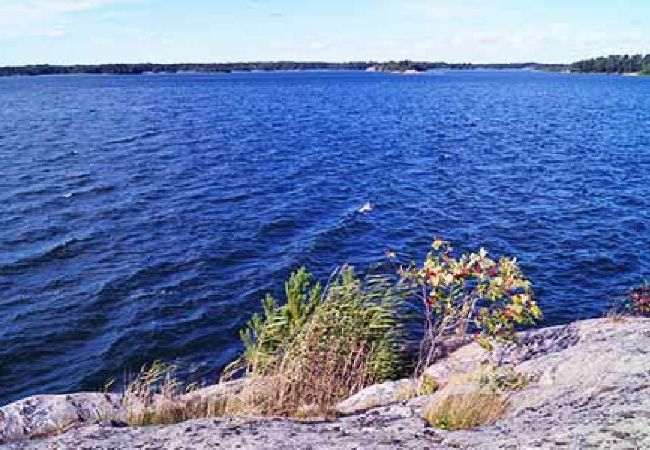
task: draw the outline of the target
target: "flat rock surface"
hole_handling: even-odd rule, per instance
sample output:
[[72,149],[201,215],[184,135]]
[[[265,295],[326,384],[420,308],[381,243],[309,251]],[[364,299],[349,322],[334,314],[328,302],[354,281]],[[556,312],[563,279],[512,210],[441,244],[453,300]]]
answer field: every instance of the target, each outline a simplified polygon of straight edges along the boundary
[[650,448],[650,319],[631,319],[617,322],[600,319],[578,322],[568,327],[558,327],[535,331],[525,335],[520,346],[501,349],[497,357],[514,364],[515,369],[530,374],[536,380],[525,389],[513,394],[510,414],[499,423],[468,431],[445,432],[428,427],[419,415],[421,402],[415,401],[377,408],[328,422],[299,422],[283,419],[229,418],[196,420],[174,425],[140,428],[119,428],[101,425],[93,425],[74,429],[49,439],[24,441],[9,444],[7,448],[85,448],[92,449],[125,448],[179,448],[304,449],[459,448],[476,449],[511,448],[605,448],[636,449]]
[[53,434],[82,423],[101,421],[109,422],[114,421],[123,421],[120,397],[115,395],[94,393],[76,393],[68,395],[40,395],[29,397],[0,408],[0,444],[4,442]]
[[364,389],[340,403],[335,408],[336,412],[342,415],[349,415],[361,412],[377,407],[399,402],[405,396],[409,389],[415,389],[413,381],[409,379],[402,379],[404,380],[391,381],[370,386]]

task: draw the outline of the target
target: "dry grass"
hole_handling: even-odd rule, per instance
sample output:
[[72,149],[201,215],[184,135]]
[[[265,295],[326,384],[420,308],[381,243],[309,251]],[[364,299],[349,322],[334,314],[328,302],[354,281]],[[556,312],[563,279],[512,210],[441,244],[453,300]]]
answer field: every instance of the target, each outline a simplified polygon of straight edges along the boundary
[[613,307],[607,312],[605,317],[609,323],[615,323],[615,324],[628,322],[629,314],[626,314],[618,310],[614,307]]
[[350,336],[346,339],[338,339],[327,340],[327,330],[317,325],[300,344],[294,354],[286,354],[279,368],[276,404],[273,408],[279,408],[280,412],[291,414],[302,405],[316,406],[323,412],[340,401],[377,381],[373,371],[370,366],[373,353],[373,346],[366,341]]
[[441,388],[437,380],[433,377],[424,374],[420,377],[417,395],[429,395],[434,393]]
[[243,380],[240,389],[228,390],[211,396],[187,395],[173,376],[174,368],[158,363],[142,368],[139,374],[128,385],[124,393],[124,405],[127,423],[132,426],[140,426],[175,423],[196,418],[242,415],[284,415],[302,418],[327,416],[335,404],[352,395],[364,387],[375,382],[374,373],[369,366],[373,352],[367,342],[342,339],[323,340],[322,330],[316,326],[295,349],[285,355],[273,373],[265,376],[250,375]]
[[263,377],[249,376],[241,393],[234,398],[230,399],[226,408],[226,414],[286,415],[304,418],[308,417],[327,416],[334,405],[376,381],[369,367],[372,350],[364,341],[346,341],[339,339],[324,342],[319,331],[308,334],[297,348],[285,355],[273,374]]
[[410,400],[416,397],[429,395],[434,393],[439,390],[440,386],[436,379],[423,373],[421,377],[412,379],[412,382],[401,389],[397,396],[397,400],[401,402]]
[[[212,394],[185,395],[173,376],[173,369],[158,363],[144,369],[127,387],[124,400],[128,423],[134,425],[162,424],[203,417],[249,415],[291,416],[301,418],[329,416],[336,404],[368,386],[398,376],[405,366],[401,350],[402,326],[396,311],[401,297],[383,277],[357,277],[350,266],[332,276],[325,289],[311,284],[309,274],[303,270],[294,273],[285,285],[286,300],[282,305],[269,296],[263,302],[264,314],[254,316],[241,334],[245,349],[244,355],[225,372],[234,375],[243,375],[236,390],[208,389]],[[418,384],[418,390],[431,391],[438,386],[423,382]]]
[[[140,372],[128,385],[124,393],[123,402],[126,422],[132,426],[143,426],[176,423],[192,419],[212,417],[220,417],[250,410],[242,406],[246,397],[240,395],[244,387],[234,388],[226,383],[211,386],[210,392],[201,392],[193,387],[183,389],[181,384],[174,377],[175,368],[155,361],[150,367],[144,366]],[[257,392],[263,394],[268,384],[259,380],[246,380],[245,384],[249,392]],[[252,400],[245,403],[252,404]]]
[[493,423],[504,417],[509,405],[507,394],[487,391],[477,391],[463,394],[450,394],[430,405],[424,410],[424,416],[428,423],[435,427],[447,430],[454,430],[469,429]]
[[187,419],[185,404],[180,399],[180,385],[174,377],[175,368],[159,362],[154,362],[149,367],[143,366],[140,372],[128,385],[124,393],[123,403],[126,414],[126,422],[130,425],[135,426],[176,423]]
[[331,336],[331,327],[321,325],[320,321],[314,321],[294,347],[284,355],[272,372],[262,376],[251,374],[241,381],[241,388],[206,397],[185,394],[173,376],[174,369],[157,362],[144,368],[128,386],[123,396],[127,424],[134,426],[166,424],[197,418],[243,415],[282,415],[303,418],[328,416],[333,406],[367,386],[377,381],[377,371],[371,366],[376,357],[374,346],[362,338],[336,330],[335,336]]
[[308,292],[308,277],[302,272],[292,275],[286,286],[287,303],[279,307],[272,301],[266,300],[264,318],[257,317],[241,335],[247,350],[244,357],[248,369],[244,388],[238,397],[228,402],[226,413],[277,415],[304,417],[327,416],[336,404],[367,386],[393,377],[402,367],[401,355],[397,351],[401,325],[396,319],[395,300],[380,279],[366,282],[355,277],[353,270],[348,267],[323,292],[318,298],[304,302],[312,297]]

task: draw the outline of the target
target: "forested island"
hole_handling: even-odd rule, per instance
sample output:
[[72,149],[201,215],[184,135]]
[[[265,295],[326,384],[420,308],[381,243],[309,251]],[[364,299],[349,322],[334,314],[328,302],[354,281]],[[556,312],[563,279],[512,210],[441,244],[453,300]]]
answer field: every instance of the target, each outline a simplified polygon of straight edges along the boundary
[[533,62],[515,63],[485,63],[481,64],[469,63],[452,63],[403,60],[401,61],[392,61],[377,63],[369,63],[369,67],[365,70],[371,70],[383,72],[423,72],[429,70],[472,70],[479,69],[502,70],[538,70],[557,71],[566,70],[566,66],[561,64],[545,64]]
[[416,62],[408,60],[398,61],[378,62],[374,61],[358,62],[299,62],[291,61],[269,62],[213,63],[185,63],[171,64],[137,63],[86,65],[54,65],[46,64],[0,67],[0,76],[18,76],[90,74],[128,75],[164,73],[219,73],[265,71],[287,71],[332,70],[344,71],[351,70],[366,70],[374,68],[378,71],[403,72],[409,70],[422,71],[434,69],[514,69],[563,70],[565,66],[559,65],[532,63],[505,63],[483,64],[432,62]]
[[568,64],[551,64],[531,62],[521,63],[488,63],[482,64],[415,61],[408,60],[379,62],[373,61],[331,62],[316,61],[312,62],[283,61],[273,62],[200,63],[178,63],[172,64],[138,63],[102,64],[90,65],[56,65],[44,64],[0,67],[0,76],[20,76],[88,74],[130,75],[165,73],[219,73],[265,71],[302,71],[317,70],[350,71],[348,70],[387,72],[423,72],[429,70],[471,70],[480,69],[503,70],[536,70],[584,73],[637,74],[650,75],[650,55],[614,55],[583,60]]
[[360,62],[332,63],[328,62],[300,62],[282,61],[280,62],[252,62],[230,63],[178,63],[172,64],[138,63],[102,64],[92,65],[53,65],[47,64],[0,67],[0,76],[27,75],[27,76],[42,75],[83,74],[99,74],[122,75],[165,73],[221,73],[257,71],[270,71],[319,70],[364,70],[372,63]]
[[650,54],[644,55],[639,54],[635,55],[611,55],[607,57],[601,57],[583,60],[571,64],[569,69],[571,72],[588,73],[610,73],[627,74],[636,73],[646,75],[650,75]]

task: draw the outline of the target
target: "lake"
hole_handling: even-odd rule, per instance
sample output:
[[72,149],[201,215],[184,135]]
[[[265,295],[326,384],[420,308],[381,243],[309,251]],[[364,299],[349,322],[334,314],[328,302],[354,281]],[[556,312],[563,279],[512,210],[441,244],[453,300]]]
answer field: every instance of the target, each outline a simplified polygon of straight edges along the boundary
[[[30,394],[96,389],[155,359],[178,362],[192,378],[214,375],[240,351],[237,331],[259,307],[264,291],[280,292],[289,271],[305,264],[322,280],[341,262],[363,267],[382,262],[389,248],[403,261],[423,259],[434,236],[449,238],[463,251],[485,246],[493,256],[515,255],[531,280],[548,325],[602,315],[616,298],[650,274],[650,78],[528,72],[454,71],[415,76],[352,72],[260,73],[136,76],[71,76],[0,79],[0,405]],[[375,206],[371,212],[357,212],[367,201]]]

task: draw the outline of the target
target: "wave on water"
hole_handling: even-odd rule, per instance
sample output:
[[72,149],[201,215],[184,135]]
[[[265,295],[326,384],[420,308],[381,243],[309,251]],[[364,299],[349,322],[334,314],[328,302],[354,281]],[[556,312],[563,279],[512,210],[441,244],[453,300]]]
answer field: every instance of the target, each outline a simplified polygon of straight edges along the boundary
[[137,141],[146,139],[156,137],[163,132],[160,130],[152,130],[146,132],[120,138],[107,141],[103,144],[107,145],[124,144],[129,144]]
[[326,280],[334,267],[347,263],[364,270],[383,261],[389,248],[399,262],[422,261],[434,235],[449,239],[460,252],[485,246],[493,256],[516,256],[533,285],[548,325],[602,315],[613,298],[650,274],[650,147],[650,97],[644,80],[544,73],[451,71],[428,77],[381,77],[363,73],[282,73],[141,77],[39,77],[5,80],[0,97],[16,107],[3,111],[0,177],[0,336],[0,404],[33,393],[101,389],[103,382],[158,359],[172,362],[178,358],[215,374],[241,350],[237,331],[260,306],[260,300],[268,290],[280,297],[288,273],[304,265],[320,280]]
[[110,192],[114,191],[117,187],[114,185],[102,185],[98,186],[94,186],[87,189],[80,190],[67,192],[62,196],[65,198],[69,198],[88,195],[98,194]]
[[0,274],[5,275],[9,275],[18,272],[36,268],[58,260],[71,259],[79,256],[80,254],[89,243],[89,239],[79,238],[73,237],[57,243],[41,248],[35,252],[30,252],[11,262],[0,264]]

